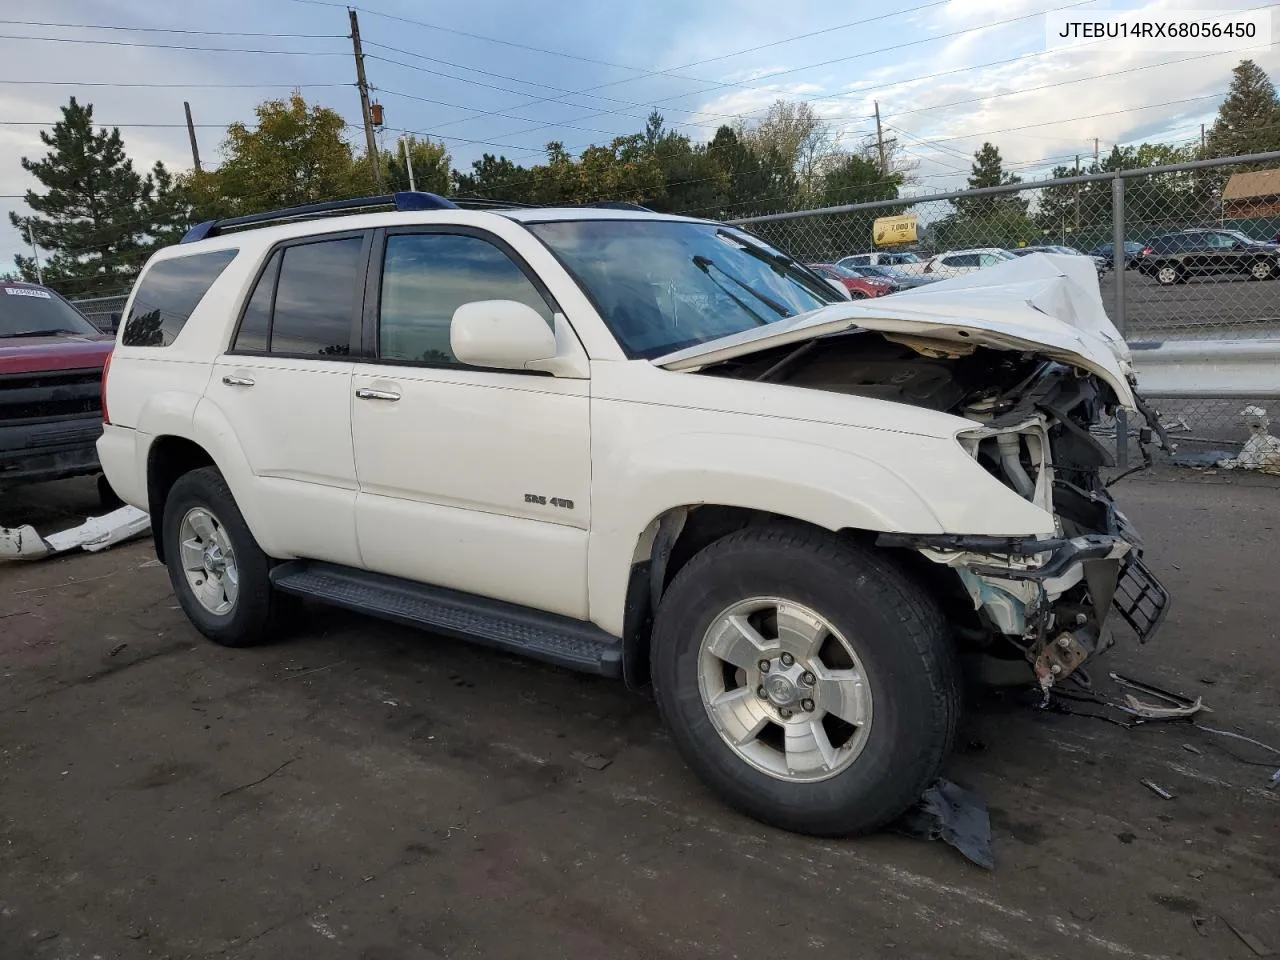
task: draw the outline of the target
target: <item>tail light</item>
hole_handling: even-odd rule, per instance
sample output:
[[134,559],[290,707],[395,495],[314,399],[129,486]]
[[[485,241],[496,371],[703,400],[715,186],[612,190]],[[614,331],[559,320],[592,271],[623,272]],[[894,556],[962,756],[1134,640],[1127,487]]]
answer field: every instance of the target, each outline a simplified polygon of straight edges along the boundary
[[1153,247],[1147,246],[1142,250],[1141,255],[1144,256],[1150,256],[1154,254]]
[[107,354],[104,363],[103,372],[101,382],[101,407],[103,420],[104,424],[110,424],[107,401],[107,381],[113,355],[113,351]]

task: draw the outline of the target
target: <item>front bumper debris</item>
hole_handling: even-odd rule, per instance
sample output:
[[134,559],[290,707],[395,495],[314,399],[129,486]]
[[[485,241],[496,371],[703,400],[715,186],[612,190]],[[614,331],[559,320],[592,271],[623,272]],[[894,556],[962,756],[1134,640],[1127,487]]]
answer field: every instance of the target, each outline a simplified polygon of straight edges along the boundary
[[916,550],[927,559],[954,569],[989,630],[1005,637],[1022,650],[1043,689],[1073,673],[1080,665],[1112,643],[1108,614],[1113,608],[1144,643],[1154,635],[1165,618],[1170,601],[1167,591],[1144,563],[1134,538],[1096,534],[1065,538],[882,534],[876,539],[879,546]]

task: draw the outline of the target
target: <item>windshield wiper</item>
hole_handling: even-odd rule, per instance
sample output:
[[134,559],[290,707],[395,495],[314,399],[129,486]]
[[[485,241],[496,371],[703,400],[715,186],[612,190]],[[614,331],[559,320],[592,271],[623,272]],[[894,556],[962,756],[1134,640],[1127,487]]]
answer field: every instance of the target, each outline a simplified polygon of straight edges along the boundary
[[73,334],[78,332],[62,328],[54,328],[52,329],[34,330],[15,332],[17,333],[3,334],[2,336],[9,338],[51,336],[61,334]]
[[727,272],[710,258],[700,255],[696,255],[692,257],[692,262],[733,299],[737,302],[762,324],[769,322],[762,317],[753,310],[730,290],[710,276],[710,268],[713,267],[723,276],[750,294],[782,317],[791,316],[791,311],[768,296],[757,291],[747,284]]
[[773,253],[746,241],[723,229],[717,229],[717,236],[729,241],[748,255],[769,265],[779,274],[786,275],[795,283],[804,278],[815,281],[826,294],[826,279],[798,261],[781,253]]

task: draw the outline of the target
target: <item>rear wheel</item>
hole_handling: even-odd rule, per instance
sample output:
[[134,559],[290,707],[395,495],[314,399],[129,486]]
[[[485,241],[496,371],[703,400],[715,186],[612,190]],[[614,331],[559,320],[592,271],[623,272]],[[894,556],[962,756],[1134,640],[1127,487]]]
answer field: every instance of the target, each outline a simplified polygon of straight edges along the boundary
[[175,482],[165,503],[162,532],[166,565],[177,598],[188,618],[209,639],[229,647],[247,646],[264,640],[278,603],[268,577],[271,562],[254,539],[220,472],[214,467],[206,467],[186,473]]
[[959,710],[959,688],[953,646],[932,600],[881,556],[823,531],[772,525],[732,534],[704,549],[681,570],[662,599],[655,623],[653,650],[655,695],[676,745],[695,772],[726,801],[751,816],[784,829],[820,835],[839,835],[876,830],[908,809],[937,774],[951,741]]
[[1274,276],[1276,272],[1276,263],[1269,259],[1259,259],[1252,264],[1249,272],[1251,279],[1262,281],[1268,280]]
[[1155,277],[1160,284],[1165,286],[1172,285],[1182,282],[1185,278],[1184,273],[1178,266],[1171,264],[1166,264],[1159,266],[1155,272]]
[[856,290],[849,290],[849,298],[852,300],[866,299],[868,295],[862,291]]

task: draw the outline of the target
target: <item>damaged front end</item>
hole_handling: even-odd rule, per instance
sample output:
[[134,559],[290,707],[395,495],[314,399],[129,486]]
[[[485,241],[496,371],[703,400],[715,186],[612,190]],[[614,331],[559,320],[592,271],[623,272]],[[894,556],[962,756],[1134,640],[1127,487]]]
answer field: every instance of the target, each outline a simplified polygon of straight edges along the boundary
[[1142,561],[1142,540],[1109,494],[1101,472],[1114,464],[1113,457],[1092,431],[1120,408],[1115,389],[1100,377],[1076,366],[1029,351],[992,349],[862,330],[822,338],[785,352],[774,351],[707,368],[707,373],[863,396],[924,407],[959,416],[976,425],[958,432],[955,440],[994,480],[1053,516],[1054,534],[1037,537],[881,533],[878,545],[912,551],[930,562],[920,572],[937,586],[968,663],[980,680],[996,684],[1025,684],[1032,675],[1043,691],[1074,673],[1092,656],[1112,646],[1113,610],[1146,642],[1158,628],[1168,607],[1168,594]]
[[982,425],[958,434],[957,440],[992,476],[1054,516],[1057,537],[1013,538],[956,535],[924,536],[885,534],[877,540],[883,546],[913,549],[926,559],[954,570],[978,617],[978,629],[968,633],[979,650],[978,673],[995,682],[1013,647],[1031,666],[1042,691],[1072,674],[1091,657],[1113,645],[1114,610],[1144,643],[1156,632],[1168,609],[1169,595],[1142,560],[1143,541],[1112,499],[1102,479],[1101,469],[1115,465],[1110,454],[1089,429],[1115,410],[1108,388],[1095,378],[1054,360],[1037,364],[1031,374],[1012,388],[970,399],[958,413]]

